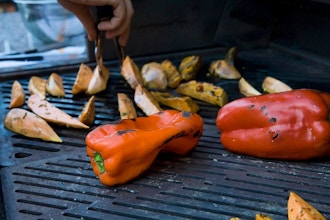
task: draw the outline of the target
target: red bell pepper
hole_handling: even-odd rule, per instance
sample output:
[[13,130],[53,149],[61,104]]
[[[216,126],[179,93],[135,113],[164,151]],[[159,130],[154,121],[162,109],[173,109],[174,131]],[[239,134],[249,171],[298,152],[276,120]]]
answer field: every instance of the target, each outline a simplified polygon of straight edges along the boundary
[[220,141],[226,149],[233,152],[257,157],[266,158],[292,160],[300,160],[326,156],[330,155],[330,126],[329,117],[330,95],[322,92],[306,89],[299,89],[286,92],[241,98],[228,103],[219,110],[216,120],[216,125],[221,133]]

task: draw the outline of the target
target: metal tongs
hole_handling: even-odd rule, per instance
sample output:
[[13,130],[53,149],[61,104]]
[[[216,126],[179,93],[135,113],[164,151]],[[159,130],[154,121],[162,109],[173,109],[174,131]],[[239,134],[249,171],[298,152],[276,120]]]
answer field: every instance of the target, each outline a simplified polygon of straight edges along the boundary
[[[105,32],[103,31],[98,31],[97,36],[96,42],[95,43],[96,51],[95,53],[96,61],[99,67],[99,68],[101,72],[101,66],[103,66],[103,46],[105,38]],[[112,6],[108,5],[104,5],[106,6],[98,6],[94,7],[95,9],[95,13],[97,24],[98,24],[102,21],[106,20],[110,20],[113,16],[113,10]],[[119,63],[119,67],[121,68],[123,61],[125,57],[124,48],[118,43],[118,39],[116,36],[113,40],[115,49],[118,57]]]

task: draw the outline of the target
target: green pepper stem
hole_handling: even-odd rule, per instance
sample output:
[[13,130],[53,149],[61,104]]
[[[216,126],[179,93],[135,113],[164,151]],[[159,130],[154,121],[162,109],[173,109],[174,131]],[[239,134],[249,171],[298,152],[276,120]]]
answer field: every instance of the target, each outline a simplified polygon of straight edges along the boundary
[[100,174],[104,172],[105,172],[104,163],[104,161],[101,154],[97,152],[95,152],[94,155],[94,160],[97,165],[99,169]]

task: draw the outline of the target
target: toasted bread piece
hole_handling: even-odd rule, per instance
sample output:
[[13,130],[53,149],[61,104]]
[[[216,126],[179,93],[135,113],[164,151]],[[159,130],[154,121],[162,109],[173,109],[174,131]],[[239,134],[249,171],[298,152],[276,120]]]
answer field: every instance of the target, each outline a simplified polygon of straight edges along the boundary
[[93,75],[90,81],[87,89],[86,94],[91,95],[93,95],[102,91],[106,89],[107,88],[107,84],[110,76],[110,72],[106,67],[102,65],[102,66],[97,65],[95,69],[94,70]]
[[30,94],[31,95],[35,94],[39,96],[44,99],[46,98],[46,86],[47,80],[42,78],[38,76],[31,76],[28,86],[28,90]]
[[52,73],[49,77],[46,86],[46,90],[50,95],[58,97],[64,97],[65,95],[65,90],[64,90],[62,77],[56,73]]
[[120,114],[121,119],[132,119],[137,118],[137,114],[133,103],[131,99],[126,95],[128,94],[122,93],[117,93],[118,103],[118,110]]
[[15,80],[12,85],[11,92],[11,99],[10,103],[9,108],[13,108],[23,106],[25,102],[26,97],[25,92],[22,86],[19,82],[20,81]]
[[159,112],[163,110],[162,109],[157,101],[148,90],[139,84],[138,84],[135,89],[134,100],[138,107],[148,116]]
[[249,82],[245,80],[246,79],[242,77],[238,82],[238,85],[240,93],[247,97],[251,96],[255,96],[260,95],[262,94],[252,86]]
[[283,82],[273,77],[267,76],[264,80],[262,84],[262,89],[263,87],[264,92],[271,93],[275,93],[287,91],[291,91],[292,89],[292,88]]
[[326,220],[326,218],[316,209],[310,204],[294,192],[290,192],[288,201],[287,205],[288,213],[288,220],[303,220],[305,219],[310,220],[315,219],[322,220]]
[[182,79],[181,75],[177,68],[176,67],[171,61],[166,59],[161,64],[167,77],[167,86],[170,88],[176,88],[180,83]]
[[91,68],[85,64],[83,63],[81,63],[79,69],[74,83],[72,87],[71,93],[74,95],[80,93],[86,92],[88,88],[88,86],[93,75],[93,72]]
[[45,120],[35,114],[24,109],[17,108],[13,108],[6,115],[4,124],[6,128],[12,131],[25,136],[28,137],[40,139],[47,141],[58,142],[62,142],[62,140],[55,132]]
[[195,113],[199,110],[199,107],[196,102],[189,97],[187,96],[180,97],[171,95],[170,93],[166,92],[161,92],[151,91],[151,93],[159,103],[163,105],[168,106],[177,110],[182,111],[186,111],[190,112]]
[[128,56],[126,56],[123,62],[121,70],[121,74],[125,79],[132,89],[134,90],[138,84],[143,85],[143,81],[141,73],[138,67],[132,59]]
[[95,96],[91,96],[88,101],[84,106],[83,109],[78,117],[79,121],[86,125],[92,125],[94,121],[95,117]]
[[213,84],[204,82],[197,82],[196,80],[192,80],[186,83],[182,83],[177,87],[176,91],[181,94],[189,96],[209,103],[215,105],[222,106],[228,102],[228,97],[226,91],[222,88]]
[[192,55],[184,58],[181,62],[179,66],[179,71],[183,80],[188,81],[196,78],[196,76],[202,65],[202,61],[200,56]]

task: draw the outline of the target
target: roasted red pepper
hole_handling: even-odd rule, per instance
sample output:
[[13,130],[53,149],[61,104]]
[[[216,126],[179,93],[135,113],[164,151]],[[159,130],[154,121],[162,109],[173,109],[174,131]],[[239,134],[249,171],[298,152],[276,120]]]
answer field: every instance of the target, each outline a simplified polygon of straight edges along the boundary
[[187,112],[182,112],[175,110],[166,110],[156,114],[144,117],[139,117],[135,119],[125,119],[113,124],[102,125],[93,130],[86,136],[87,152],[95,174],[97,175],[102,183],[109,186],[126,183],[139,175],[148,169],[160,151],[169,151],[178,154],[185,154],[192,150],[197,144],[203,132],[203,120],[198,114]]
[[324,157],[330,155],[330,126],[329,117],[330,95],[318,91],[305,89],[293,90],[293,91],[242,98],[231,102],[227,104],[219,110],[216,121],[216,125],[220,131],[220,140],[223,146],[228,150],[236,153],[265,158],[292,160],[296,160],[309,159],[319,157]]

